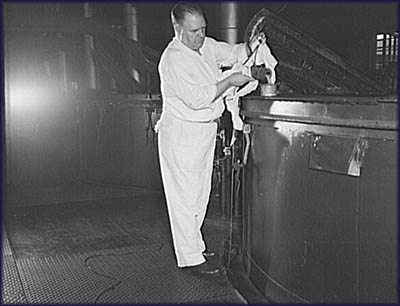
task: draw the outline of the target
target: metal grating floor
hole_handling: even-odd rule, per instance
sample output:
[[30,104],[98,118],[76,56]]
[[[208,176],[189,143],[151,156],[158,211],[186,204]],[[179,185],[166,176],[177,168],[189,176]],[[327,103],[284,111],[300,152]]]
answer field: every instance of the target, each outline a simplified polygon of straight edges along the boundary
[[128,249],[107,255],[98,255],[91,257],[83,254],[72,256],[58,256],[33,260],[25,260],[18,263],[18,267],[21,272],[23,287],[27,288],[26,292],[27,300],[31,303],[90,303],[140,303],[176,303],[203,302],[221,300],[226,300],[232,302],[241,302],[233,294],[233,290],[226,282],[223,276],[218,279],[209,280],[197,278],[177,268],[172,263],[174,259],[170,248],[164,245],[154,245],[140,250]]
[[1,294],[2,298],[1,302],[5,304],[23,304],[27,303],[25,295],[18,271],[9,243],[4,227],[1,233],[3,233],[2,244],[2,282],[2,289]]
[[[114,190],[112,198],[95,199],[91,201],[86,194],[84,200],[65,203],[47,201],[45,205],[21,205],[5,207],[3,217],[5,228],[3,232],[2,304],[148,304],[177,304],[181,303],[208,304],[246,304],[244,300],[229,283],[225,275],[213,278],[202,278],[194,276],[181,269],[177,268],[173,251],[165,205],[160,197],[148,195],[117,197]],[[211,215],[207,217],[213,222],[205,222],[204,231],[207,242],[210,248],[221,250],[223,241],[227,234],[228,228],[218,221],[219,216]]]

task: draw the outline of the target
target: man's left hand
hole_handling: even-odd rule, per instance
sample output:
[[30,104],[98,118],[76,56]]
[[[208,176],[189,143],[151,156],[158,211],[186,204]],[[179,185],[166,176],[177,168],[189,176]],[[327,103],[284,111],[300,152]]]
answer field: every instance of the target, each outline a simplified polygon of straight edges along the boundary
[[266,43],[266,37],[264,32],[260,32],[253,37],[248,44],[250,50],[252,54],[256,48],[260,45],[264,43]]

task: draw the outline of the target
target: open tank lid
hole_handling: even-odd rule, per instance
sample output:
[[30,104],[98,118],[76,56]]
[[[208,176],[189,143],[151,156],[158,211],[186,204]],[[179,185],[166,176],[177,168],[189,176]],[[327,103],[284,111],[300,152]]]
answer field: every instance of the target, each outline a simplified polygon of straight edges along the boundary
[[276,69],[277,77],[277,81],[281,86],[281,91],[286,89],[287,91],[299,94],[340,95],[375,96],[384,95],[388,93],[385,87],[367,77],[332,51],[322,46],[311,38],[295,29],[290,24],[267,9],[262,9],[252,18],[247,26],[244,37],[244,41],[249,41],[254,35],[263,31],[267,37],[267,42],[270,47],[273,54],[278,61]]

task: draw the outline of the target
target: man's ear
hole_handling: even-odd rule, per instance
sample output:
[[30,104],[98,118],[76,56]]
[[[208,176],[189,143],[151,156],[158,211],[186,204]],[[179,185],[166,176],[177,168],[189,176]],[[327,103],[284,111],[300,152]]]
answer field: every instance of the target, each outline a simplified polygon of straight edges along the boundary
[[179,33],[179,25],[177,24],[173,24],[174,31],[175,33]]
[[175,22],[172,23],[173,27],[175,33],[179,33],[179,24]]
[[171,19],[173,28],[175,33],[178,33],[179,27],[179,26],[173,15],[172,14]]

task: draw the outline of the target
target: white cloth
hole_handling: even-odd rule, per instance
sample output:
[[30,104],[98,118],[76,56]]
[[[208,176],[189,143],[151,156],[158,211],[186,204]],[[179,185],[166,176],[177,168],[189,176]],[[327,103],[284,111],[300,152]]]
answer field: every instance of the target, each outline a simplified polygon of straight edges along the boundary
[[231,118],[233,126],[234,129],[237,130],[242,131],[243,129],[243,122],[240,116],[239,98],[253,91],[257,88],[258,84],[257,80],[248,83],[245,87],[238,91],[234,94],[226,98],[226,103],[228,111],[231,113]]
[[[239,98],[255,90],[258,86],[258,82],[259,81],[255,80],[250,82],[240,89],[240,91],[238,87],[234,87],[227,90],[223,95],[228,110],[231,114],[231,118],[234,129],[239,131],[243,130],[243,122],[240,116]],[[245,74],[250,75],[249,67],[238,64],[233,67],[228,73],[232,73],[240,71]],[[224,77],[225,77],[229,74],[225,74]]]
[[271,70],[270,84],[275,84],[276,80],[276,76],[275,67],[277,66],[278,62],[272,54],[270,49],[268,45],[264,43],[259,46],[259,47],[257,51],[255,52],[254,57],[255,65],[260,65],[265,64],[265,67]]
[[[245,74],[251,75],[251,66],[255,64],[256,65],[260,65],[264,64],[267,69],[268,67],[271,71],[271,76],[269,82],[270,83],[274,84],[276,80],[275,68],[278,62],[271,53],[270,49],[266,43],[262,43],[258,48],[251,56],[251,58],[247,61],[245,65],[237,64],[230,70],[224,73],[223,78],[232,73],[240,71]],[[243,122],[240,116],[239,98],[255,90],[258,85],[258,81],[253,81],[248,83],[245,87],[238,91],[238,88],[231,88],[226,91],[223,95],[227,106],[227,110],[231,113],[231,118],[234,130],[243,131]]]
[[161,117],[155,128],[158,133],[158,142],[160,165],[167,205],[175,253],[178,267],[192,266],[202,263],[206,260],[202,254],[205,249],[205,243],[202,236],[201,229],[205,216],[210,194],[217,125],[213,120],[221,116],[225,106],[222,97],[213,102],[216,92],[216,83],[221,74],[219,67],[223,65],[232,65],[246,58],[245,44],[232,45],[222,42],[218,42],[211,38],[206,38],[204,44],[200,50],[201,55],[181,43],[178,39],[174,38],[163,52],[159,65],[163,106]]

